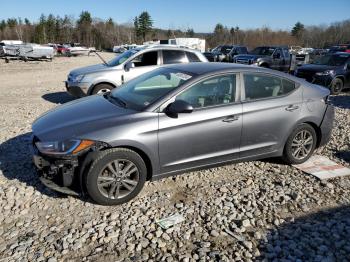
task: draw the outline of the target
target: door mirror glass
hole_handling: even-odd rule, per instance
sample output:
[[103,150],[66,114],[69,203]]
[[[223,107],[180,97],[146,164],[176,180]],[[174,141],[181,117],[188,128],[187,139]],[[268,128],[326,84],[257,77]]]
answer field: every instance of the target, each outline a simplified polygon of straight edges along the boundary
[[126,63],[125,67],[125,71],[128,72],[130,69],[135,67],[135,64],[134,63],[130,61],[131,62]]
[[193,109],[192,105],[191,105],[185,101],[181,100],[177,100],[170,104],[169,104],[165,110],[165,113],[170,116],[173,117],[178,117],[176,116],[180,113],[190,113],[194,110]]

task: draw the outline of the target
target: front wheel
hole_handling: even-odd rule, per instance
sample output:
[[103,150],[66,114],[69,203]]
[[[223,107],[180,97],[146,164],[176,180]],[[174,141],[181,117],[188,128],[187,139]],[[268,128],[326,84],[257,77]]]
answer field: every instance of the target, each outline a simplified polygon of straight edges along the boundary
[[308,124],[301,124],[294,130],[287,140],[284,150],[283,155],[283,159],[286,163],[291,164],[300,164],[308,160],[314,152],[316,145],[317,138],[316,133],[313,127]]
[[107,84],[101,84],[97,85],[93,88],[92,95],[99,94],[99,95],[103,95],[105,93],[109,92],[114,88],[111,85]]
[[342,80],[338,78],[335,78],[332,82],[330,88],[331,94],[334,95],[338,95],[342,91],[344,84]]
[[96,203],[103,205],[118,205],[127,202],[138,195],[142,188],[146,180],[147,172],[146,166],[142,158],[135,152],[131,150],[122,148],[116,148],[114,149],[110,149],[100,152],[99,156],[94,160],[89,170],[85,181],[88,194]]

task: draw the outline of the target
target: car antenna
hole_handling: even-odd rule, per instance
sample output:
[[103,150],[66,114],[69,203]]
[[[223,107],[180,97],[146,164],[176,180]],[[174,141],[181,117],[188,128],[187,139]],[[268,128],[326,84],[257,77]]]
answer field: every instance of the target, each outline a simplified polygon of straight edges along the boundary
[[94,50],[95,51],[90,51],[93,52],[102,60],[105,65],[109,65],[108,64],[98,52]]

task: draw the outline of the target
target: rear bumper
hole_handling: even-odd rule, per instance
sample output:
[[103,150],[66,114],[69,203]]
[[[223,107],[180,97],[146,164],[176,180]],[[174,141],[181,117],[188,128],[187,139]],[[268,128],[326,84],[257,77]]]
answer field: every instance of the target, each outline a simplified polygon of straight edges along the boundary
[[74,83],[67,81],[65,81],[65,85],[67,92],[73,96],[78,98],[82,97],[87,96],[88,90],[88,84],[86,83]]
[[320,147],[326,145],[329,141],[331,137],[333,127],[334,117],[334,108],[332,105],[328,105],[324,116],[322,122],[320,126],[321,132],[321,139],[319,143],[319,145]]

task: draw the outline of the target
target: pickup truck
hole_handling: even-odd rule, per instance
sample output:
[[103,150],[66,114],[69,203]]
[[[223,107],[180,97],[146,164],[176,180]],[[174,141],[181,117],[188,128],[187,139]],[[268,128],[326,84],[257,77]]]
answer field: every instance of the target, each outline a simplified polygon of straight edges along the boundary
[[261,46],[257,47],[248,54],[244,54],[235,56],[233,60],[234,63],[245,64],[262,67],[274,69],[276,70],[288,72],[290,68],[291,61],[289,52],[288,47],[276,46]]

